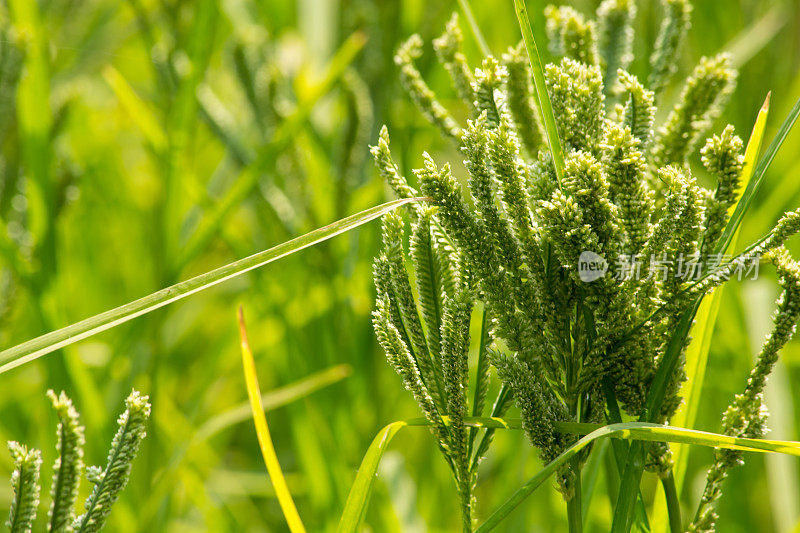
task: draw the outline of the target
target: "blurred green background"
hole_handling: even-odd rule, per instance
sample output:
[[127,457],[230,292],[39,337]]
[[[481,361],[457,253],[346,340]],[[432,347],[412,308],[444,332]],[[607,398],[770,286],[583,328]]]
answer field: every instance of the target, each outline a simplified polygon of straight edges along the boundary
[[[465,117],[429,44],[458,6],[456,0],[7,0],[0,11],[0,342],[2,349],[110,308],[382,202],[391,197],[372,167],[367,146],[388,123],[399,164],[408,175],[426,149],[439,160],[461,161],[457,150],[426,123],[400,89],[391,55],[402,40],[418,31],[428,45],[418,65],[429,83],[460,118]],[[133,386],[152,397],[152,422],[130,484],[110,518],[108,531],[287,531],[265,470],[248,412],[235,411],[246,400],[235,318],[235,307],[243,303],[263,391],[276,391],[276,408],[267,412],[277,451],[301,515],[310,531],[333,530],[360,461],[376,431],[391,421],[418,416],[415,405],[377,347],[369,320],[372,306],[371,260],[378,247],[377,222],[0,376],[0,441],[13,439],[43,449],[47,473],[54,459],[55,419],[44,392],[49,388],[68,392],[87,424],[87,464],[101,464],[125,396]],[[676,81],[685,77],[700,57],[730,49],[741,72],[738,87],[720,124],[731,122],[746,139],[762,101],[772,91],[769,140],[800,93],[800,0],[695,0],[693,26]],[[372,531],[453,531],[458,523],[454,485],[431,436],[422,428],[402,432],[383,461],[367,519]],[[726,291],[713,343],[698,428],[718,431],[722,411],[743,384],[769,322],[778,289],[769,271],[759,281],[736,284]],[[746,466],[733,472],[720,506],[719,532],[800,532],[800,460],[748,455]],[[477,512],[483,519],[542,465],[520,432],[500,432],[481,471]],[[800,206],[800,134],[796,131],[786,142],[743,226],[742,244],[766,233],[784,210]],[[800,342],[786,348],[768,392],[773,438],[800,439]],[[545,485],[504,523],[504,531],[562,531],[567,528],[560,495]],[[471,2],[492,51],[498,55],[520,39],[511,0]],[[659,17],[658,1],[640,1],[634,73],[645,73]],[[692,513],[713,452],[694,448],[682,500]],[[602,479],[590,510],[591,531],[609,530],[611,502]],[[463,24],[468,59],[478,67],[480,55],[467,25]],[[11,455],[0,450],[0,479],[11,476]],[[0,483],[0,511],[8,508],[12,496],[9,483]],[[543,2],[530,2],[529,8],[541,30]],[[585,13],[594,12],[599,0],[570,2]],[[647,499],[656,491],[650,475],[643,490]],[[677,82],[667,99],[677,97]]]

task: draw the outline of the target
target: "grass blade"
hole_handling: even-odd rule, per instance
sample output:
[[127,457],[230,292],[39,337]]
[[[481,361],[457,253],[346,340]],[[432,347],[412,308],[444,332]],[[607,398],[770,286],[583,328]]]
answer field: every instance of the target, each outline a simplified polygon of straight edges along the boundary
[[258,158],[244,169],[224,196],[202,220],[182,250],[176,268],[177,272],[202,251],[215,234],[227,215],[247,197],[279,154],[289,146],[301,129],[315,104],[326,94],[341,77],[363,47],[367,40],[362,33],[356,32],[345,41],[330,62],[322,80],[307,91],[301,99],[295,112],[285,119],[276,130],[270,143],[263,148]]
[[[338,365],[310,375],[289,385],[264,393],[261,397],[262,405],[265,411],[270,411],[303,398],[319,390],[334,384],[351,375],[352,367],[348,365]],[[248,403],[244,403],[211,418],[198,428],[192,441],[194,443],[205,441],[221,431],[246,420],[251,416],[251,411]]]
[[116,96],[120,103],[156,153],[162,153],[167,149],[168,143],[167,136],[154,113],[150,108],[136,93],[121,74],[111,65],[107,65],[102,72],[103,77]]
[[[53,205],[53,181],[51,177],[51,156],[50,137],[53,120],[51,111],[48,36],[41,15],[38,3],[27,0],[9,0],[8,12],[15,29],[20,35],[25,50],[24,71],[17,87],[17,116],[22,158],[29,176],[28,191],[30,230],[37,244],[45,247],[52,246],[51,212]],[[54,253],[51,248],[47,253]],[[49,256],[48,261],[54,260]]]
[[354,533],[358,532],[365,516],[372,488],[380,461],[388,446],[399,430],[408,425],[406,421],[398,421],[385,426],[373,440],[362,461],[353,484],[351,488],[336,533]]
[[728,248],[747,211],[760,187],[766,173],[791,130],[800,116],[800,100],[799,98],[782,124],[778,133],[763,156],[755,170],[716,248],[714,253],[720,253]]
[[556,124],[555,118],[545,80],[544,70],[531,26],[524,0],[514,0],[515,9],[531,64],[537,101],[544,124],[555,168],[557,178],[559,183],[562,181],[565,165],[565,159]]
[[[757,439],[745,439],[693,430],[665,426],[643,422],[629,422],[620,424],[614,424],[598,428],[585,436],[566,450],[556,459],[547,465],[516,492],[477,529],[475,533],[484,533],[492,530],[536,489],[540,486],[564,464],[575,456],[584,448],[597,439],[611,437],[630,439],[637,441],[674,442],[753,452],[772,452],[783,453],[800,457],[800,442],[772,441]],[[597,426],[586,424],[568,424],[572,429],[580,431],[580,427],[587,429]]]
[[[490,531],[495,527],[528,496],[563,465],[594,440],[610,437],[636,441],[673,442],[752,452],[781,453],[800,457],[800,442],[741,438],[644,422],[630,422],[605,425],[569,422],[558,422],[554,424],[559,432],[584,436],[533,477],[480,526],[475,533]],[[393,437],[404,427],[422,427],[430,425],[424,417],[391,423],[384,427],[374,439],[363,459],[349,494],[337,531],[339,533],[354,533],[358,531],[365,515],[372,487],[380,461]],[[521,420],[492,417],[468,417],[464,419],[465,426],[485,429],[522,429]],[[449,417],[441,417],[445,424],[449,423]]]
[[241,343],[242,361],[246,384],[253,418],[260,447],[270,478],[291,533],[305,533],[305,529],[296,508],[282,472],[271,438],[265,415],[253,356],[248,341],[242,308],[238,307],[238,319]]
[[[696,324],[692,331],[693,339],[686,351],[686,366],[687,380],[682,391],[685,400],[682,406],[671,420],[672,424],[679,427],[693,427],[699,406],[711,341],[724,287],[723,285],[702,301],[696,316]],[[745,165],[742,178],[742,187],[749,183],[754,174],[755,165],[761,149],[769,111],[770,99],[769,94],[759,113],[745,153]],[[678,491],[682,487],[686,464],[686,448],[678,445],[673,451],[675,458],[674,470]],[[735,246],[738,235],[737,231],[725,253],[731,252]],[[739,199],[744,191],[739,190]]]
[[0,374],[27,363],[63,347],[119,325],[140,316],[257,268],[331,238],[375,219],[405,204],[415,202],[421,199],[403,199],[380,205],[343,219],[271,248],[161,290],[142,298],[5,350],[0,353]]
[[469,25],[483,55],[488,56],[492,54],[486,40],[477,22],[468,0],[458,0],[460,6],[467,20]]

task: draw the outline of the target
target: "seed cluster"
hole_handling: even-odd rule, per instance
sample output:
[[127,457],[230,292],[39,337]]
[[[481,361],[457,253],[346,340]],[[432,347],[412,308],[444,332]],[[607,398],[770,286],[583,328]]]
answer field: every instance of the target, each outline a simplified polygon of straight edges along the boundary
[[[435,45],[439,60],[451,76],[456,94],[466,101],[467,125],[460,126],[422,79],[413,62],[419,54],[422,39],[413,35],[396,56],[406,90],[425,116],[458,144],[464,156],[466,192],[447,163],[440,165],[425,153],[413,187],[393,162],[386,127],[372,151],[382,175],[400,198],[427,195],[431,202],[413,208],[410,257],[418,291],[413,293],[403,248],[404,234],[399,216],[390,214],[384,222],[384,249],[374,265],[378,299],[374,326],[387,356],[419,402],[455,474],[462,497],[468,500],[478,460],[463,422],[467,407],[467,359],[471,307],[482,308],[489,320],[488,346],[480,346],[504,383],[493,415],[503,414],[512,395],[520,409],[525,430],[545,461],[552,460],[576,439],[556,431],[555,422],[600,422],[609,420],[605,407],[618,405],[627,415],[665,424],[679,407],[685,349],[691,338],[679,338],[679,356],[656,405],[648,404],[658,369],[670,349],[671,335],[703,295],[728,279],[736,269],[766,253],[778,267],[785,289],[776,319],[776,332],[769,338],[745,393],[737,398],[725,417],[725,431],[734,435],[760,436],[764,429],[760,391],[779,350],[790,337],[798,317],[796,268],[781,245],[800,229],[798,212],[786,215],[771,233],[736,258],[689,278],[684,258],[701,264],[728,247],[722,236],[738,197],[744,170],[743,144],[731,125],[707,140],[700,153],[703,167],[716,186],[710,189],[701,186],[689,163],[734,88],[736,77],[727,55],[701,59],[663,125],[655,127],[656,102],[672,75],[688,28],[691,8],[686,0],[663,0],[665,15],[651,60],[651,73],[646,85],[624,69],[632,63],[634,0],[605,0],[593,22],[568,6],[545,10],[551,51],[561,58],[545,67],[546,84],[566,159],[560,181],[540,127],[541,111],[534,103],[530,66],[519,45],[499,58],[488,57],[472,72],[461,50],[462,39],[455,15]],[[660,258],[657,275],[642,277],[623,272],[618,258]],[[725,471],[739,456],[720,452],[704,500],[710,509]],[[652,445],[647,467],[664,475],[671,467],[668,446]],[[563,471],[559,488],[569,501],[574,473]],[[702,532],[714,526],[709,513],[701,515]],[[485,391],[485,368],[474,387]]]

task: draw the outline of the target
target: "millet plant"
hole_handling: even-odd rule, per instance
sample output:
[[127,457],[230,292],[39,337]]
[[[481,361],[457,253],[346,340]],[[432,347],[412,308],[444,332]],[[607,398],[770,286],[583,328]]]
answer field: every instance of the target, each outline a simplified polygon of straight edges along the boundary
[[[133,461],[146,434],[145,430],[151,408],[148,397],[133,391],[125,401],[126,409],[118,420],[119,428],[113,439],[105,468],[94,466],[85,469],[86,478],[94,487],[85,502],[85,512],[76,517],[74,509],[84,468],[84,428],[80,422],[80,416],[64,392],[57,396],[51,389],[47,394],[58,417],[57,442],[58,455],[54,463],[50,494],[52,500],[47,517],[47,531],[54,533],[77,532],[87,533],[101,531],[113,505],[128,482]],[[8,444],[16,466],[11,479],[14,497],[6,524],[11,533],[28,533],[32,531],[39,505],[40,486],[41,452],[12,441]]]
[[[690,25],[691,6],[687,0],[662,0],[663,17],[646,80],[627,71],[633,59],[634,0],[605,0],[591,21],[570,7],[548,7],[545,12],[550,51],[558,61],[542,67],[522,1],[515,2],[525,41],[499,57],[487,56],[473,69],[462,51],[463,37],[455,15],[433,47],[469,117],[460,124],[428,86],[415,66],[424,42],[415,34],[396,53],[402,84],[422,114],[463,152],[465,191],[452,167],[423,154],[423,164],[409,180],[393,161],[386,127],[372,152],[382,175],[399,198],[427,197],[409,210],[410,236],[407,250],[404,218],[395,213],[383,217],[383,249],[373,265],[377,300],[373,326],[388,359],[418,403],[453,474],[459,497],[464,532],[474,530],[474,492],[479,464],[488,451],[494,429],[473,423],[486,412],[491,365],[502,383],[489,415],[501,418],[514,402],[520,409],[522,426],[544,463],[552,463],[594,427],[631,420],[666,426],[679,407],[691,327],[702,298],[732,277],[767,261],[776,267],[782,288],[772,334],[767,338],[743,393],[735,397],[723,418],[723,433],[731,437],[762,438],[767,430],[762,391],[779,352],[793,334],[800,312],[800,268],[782,244],[800,229],[800,211],[786,214],[769,234],[734,257],[727,256],[746,206],[739,202],[753,168],[745,165],[744,144],[731,125],[706,138],[735,86],[736,75],[726,54],[701,59],[663,123],[654,122]],[[638,489],[644,469],[659,475],[666,493],[671,531],[715,531],[714,505],[729,469],[742,463],[742,451],[718,450],[697,513],[684,523],[677,501],[670,449],[666,442],[612,441],[621,482],[612,529],[621,532],[648,521]],[[581,470],[592,448],[588,445],[557,469],[557,486],[566,503],[570,531],[581,531]],[[483,318],[474,384],[469,387],[470,320],[476,308]],[[715,185],[702,187],[688,160],[698,152],[704,169]],[[479,528],[488,531],[505,515]]]

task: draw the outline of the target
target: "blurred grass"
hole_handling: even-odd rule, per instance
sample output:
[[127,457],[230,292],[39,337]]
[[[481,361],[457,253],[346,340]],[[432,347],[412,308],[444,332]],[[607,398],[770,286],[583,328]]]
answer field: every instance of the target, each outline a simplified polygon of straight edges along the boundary
[[[118,305],[384,201],[389,196],[368,161],[366,142],[374,141],[380,124],[390,123],[400,166],[409,176],[424,150],[455,162],[462,156],[423,121],[399,88],[391,54],[400,40],[417,31],[429,44],[459,5],[458,0],[203,0],[195,3],[176,0],[13,0],[0,9],[0,347],[4,348]],[[240,301],[249,311],[249,334],[265,394],[341,364],[352,367],[352,375],[269,413],[274,445],[302,519],[310,531],[334,531],[361,458],[378,429],[391,422],[419,415],[374,342],[369,314],[372,306],[371,260],[379,241],[374,224],[52,355],[0,377],[0,439],[17,439],[44,448],[46,463],[54,459],[54,420],[42,392],[49,387],[68,390],[88,423],[87,462],[102,462],[103,446],[113,431],[113,410],[133,386],[153,396],[153,423],[122,500],[110,517],[109,531],[287,531],[249,423],[228,426],[192,447],[183,461],[174,462],[204,425],[247,401],[232,313]],[[724,118],[745,138],[768,91],[774,92],[766,139],[770,139],[800,92],[800,4],[795,0],[695,0],[694,26],[679,69],[686,75],[700,56],[732,49],[743,71]],[[391,447],[402,455],[382,466],[366,519],[373,531],[453,531],[456,513],[452,482],[430,436],[419,431],[398,434]],[[715,431],[725,406],[744,383],[763,326],[752,321],[772,305],[772,294],[756,298],[745,284],[726,288],[712,341],[704,393],[695,428]],[[720,532],[790,531],[800,519],[782,503],[775,467],[753,456],[729,481],[748,490],[728,491],[721,502]],[[541,467],[530,447],[514,432],[500,432],[481,470],[477,514],[484,519]],[[786,141],[742,227],[741,243],[760,237],[785,209],[800,206],[800,133],[795,131]],[[800,343],[795,341],[783,353],[773,438],[800,439],[791,414],[800,411]],[[562,531],[567,523],[557,493],[541,489],[508,519],[507,531]],[[490,50],[498,55],[517,40],[513,2],[473,2],[469,2]],[[657,2],[640,2],[634,73],[644,71],[656,30]],[[605,469],[600,467],[587,530],[608,531],[611,519]],[[712,453],[692,448],[681,501],[693,505]],[[429,46],[418,67],[448,104],[454,96]],[[779,467],[786,487],[799,482],[800,463],[790,460]],[[466,53],[475,67],[481,50],[465,24]],[[541,31],[543,2],[527,3],[534,28]],[[0,478],[10,476],[10,457],[0,452]],[[6,509],[11,496],[7,484],[0,483],[0,509]],[[594,10],[599,1],[579,0],[570,3],[585,11]],[[647,477],[642,494],[651,502],[656,482]]]

